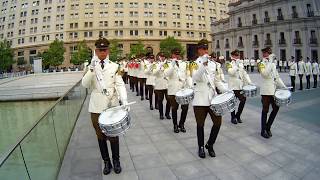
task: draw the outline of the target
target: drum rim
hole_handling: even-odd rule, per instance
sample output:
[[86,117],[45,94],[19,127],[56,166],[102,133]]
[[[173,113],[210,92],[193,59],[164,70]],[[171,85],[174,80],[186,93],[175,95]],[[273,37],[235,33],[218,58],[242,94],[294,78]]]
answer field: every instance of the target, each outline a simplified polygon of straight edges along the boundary
[[[124,116],[121,120],[116,123],[113,124],[118,124],[125,119],[129,117],[127,116],[130,116],[128,111],[123,110],[126,112],[126,116]],[[100,121],[101,117],[100,119],[102,113],[107,111],[103,111],[99,116],[98,121],[99,124],[103,124],[103,123],[100,122]],[[105,125],[112,125],[110,124],[104,124]]]

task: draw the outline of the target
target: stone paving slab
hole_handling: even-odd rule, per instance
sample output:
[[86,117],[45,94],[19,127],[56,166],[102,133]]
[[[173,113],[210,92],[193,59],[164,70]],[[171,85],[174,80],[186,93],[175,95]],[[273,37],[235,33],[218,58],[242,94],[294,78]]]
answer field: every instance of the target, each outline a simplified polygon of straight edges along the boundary
[[[103,166],[99,154],[97,141],[87,112],[88,104],[88,98],[82,110],[63,162],[59,176],[61,180],[68,179],[141,180],[200,179],[207,180],[224,179],[228,180],[237,179],[251,180],[260,179],[318,179],[320,175],[320,124],[317,111],[308,111],[312,106],[320,107],[320,102],[314,97],[320,97],[320,89],[305,91],[298,91],[292,95],[298,100],[286,107],[281,107],[273,127],[273,138],[265,139],[260,136],[260,120],[261,106],[260,97],[248,99],[243,114],[244,123],[236,125],[230,124],[230,114],[223,116],[223,122],[214,148],[218,157],[212,158],[207,155],[205,159],[200,159],[197,154],[196,124],[192,107],[190,106],[185,126],[188,132],[177,134],[173,133],[172,120],[159,120],[159,114],[157,110],[149,111],[147,101],[141,101],[134,93],[128,92],[130,101],[138,101],[135,105],[131,107],[131,116],[133,125],[126,134],[120,137],[120,150],[121,162],[123,170],[121,174],[112,173],[106,176],[101,174]],[[205,140],[207,140],[212,124],[211,120],[207,118],[205,126]],[[251,77],[257,81],[260,77]]]

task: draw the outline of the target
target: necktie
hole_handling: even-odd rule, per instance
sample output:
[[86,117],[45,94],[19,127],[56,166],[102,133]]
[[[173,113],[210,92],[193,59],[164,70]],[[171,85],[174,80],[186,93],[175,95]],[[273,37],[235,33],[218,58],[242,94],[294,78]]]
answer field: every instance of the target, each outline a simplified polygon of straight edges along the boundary
[[104,68],[104,61],[100,61],[101,67],[103,70]]

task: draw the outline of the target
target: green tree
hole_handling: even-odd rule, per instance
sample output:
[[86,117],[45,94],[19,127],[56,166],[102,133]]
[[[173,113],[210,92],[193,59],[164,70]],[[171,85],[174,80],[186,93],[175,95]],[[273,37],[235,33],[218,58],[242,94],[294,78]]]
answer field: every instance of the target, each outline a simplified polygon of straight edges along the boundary
[[56,40],[52,42],[49,46],[49,49],[40,54],[43,60],[43,65],[46,66],[52,66],[56,67],[62,64],[64,60],[64,52],[65,54],[64,42],[57,39]]
[[12,49],[10,44],[9,41],[5,40],[0,42],[0,70],[1,72],[5,71],[6,72],[11,66],[11,65],[15,63],[14,58],[13,59],[14,55],[13,49]]
[[119,41],[115,39],[111,40],[110,39],[110,43],[109,47],[110,45],[109,51],[110,51],[109,55],[109,59],[114,62],[115,62],[121,57],[122,51],[119,46]]
[[85,41],[82,41],[78,43],[77,47],[77,51],[72,53],[71,58],[71,63],[73,63],[75,65],[80,65],[87,61],[89,61],[91,57],[91,53],[90,49],[87,45]]
[[140,55],[145,55],[146,53],[146,48],[145,50],[144,45],[140,39],[137,44],[131,46],[130,51],[130,57]]
[[163,52],[168,58],[171,54],[171,50],[173,50],[175,48],[179,48],[181,52],[182,57],[185,53],[185,51],[181,43],[173,37],[169,37],[171,36],[168,37],[160,42],[160,51]]

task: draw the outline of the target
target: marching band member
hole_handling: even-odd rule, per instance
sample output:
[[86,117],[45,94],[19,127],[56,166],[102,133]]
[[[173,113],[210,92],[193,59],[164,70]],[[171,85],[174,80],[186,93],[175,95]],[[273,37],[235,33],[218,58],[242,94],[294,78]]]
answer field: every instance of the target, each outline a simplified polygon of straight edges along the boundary
[[190,88],[191,84],[187,85],[188,81],[187,63],[183,60],[181,60],[180,51],[180,49],[176,48],[174,48],[171,53],[171,63],[169,64],[169,68],[165,69],[164,74],[165,76],[168,80],[168,100],[171,106],[172,116],[174,128],[174,133],[179,133],[179,130],[184,133],[186,132],[184,125],[187,116],[189,104],[185,105],[181,105],[182,112],[181,110],[181,112],[179,124],[178,125],[177,118],[177,111],[179,107],[179,105],[176,101],[175,96],[178,91],[188,86],[189,86]]
[[305,64],[306,70],[305,68],[306,72],[305,70],[307,85],[307,89],[310,89],[310,77],[312,73],[312,65],[310,61],[309,57],[307,57],[307,62]]
[[222,70],[222,66],[225,62],[225,60],[224,56],[220,56],[218,57],[220,58],[216,59],[216,77],[219,81],[226,82],[224,75],[223,68]]
[[319,74],[319,66],[317,60],[313,60],[312,67],[312,75],[313,73],[314,84],[313,88],[317,88],[317,78]]
[[250,61],[251,71],[252,73],[254,70],[254,66],[256,66],[256,60],[252,57]]
[[289,63],[289,77],[290,75],[292,89],[291,90],[293,93],[295,90],[295,81],[297,73],[297,63],[295,61],[293,56],[291,56],[291,61]]
[[243,110],[245,105],[246,99],[242,90],[243,90],[243,86],[247,84],[253,85],[249,76],[240,62],[239,64],[239,56],[240,58],[239,50],[234,50],[231,54],[231,58],[232,62],[227,64],[227,71],[229,75],[229,80],[228,85],[229,89],[233,90],[234,94],[235,94],[236,98],[238,98],[240,102],[237,112],[237,114],[235,111],[231,112],[231,121],[233,124],[242,123],[241,116]]
[[199,149],[198,154],[200,158],[205,158],[204,143],[204,128],[205,120],[208,113],[213,121],[213,126],[212,126],[209,139],[205,147],[208,151],[208,152],[211,157],[215,157],[215,153],[213,147],[220,129],[222,117],[215,115],[210,106],[212,98],[218,93],[215,90],[216,86],[222,93],[228,90],[223,86],[222,82],[215,78],[213,79],[207,77],[208,59],[208,40],[203,39],[198,42],[198,52],[199,56],[195,63],[195,67],[192,74],[194,89],[195,95],[194,93],[193,107],[196,120],[197,124],[197,133],[198,145]]
[[[99,127],[98,122],[99,115],[102,111],[111,107],[119,105],[119,101],[118,96],[125,107],[127,106],[127,95],[125,85],[122,78],[119,74],[119,66],[115,63],[111,62],[108,57],[109,51],[109,41],[104,38],[100,38],[95,42],[96,50],[95,49],[96,56],[94,56],[91,62],[90,69],[84,76],[82,79],[82,84],[84,87],[92,89],[89,105],[89,111],[91,114],[91,118],[94,129],[95,129],[98,140],[101,155],[104,162],[104,166],[103,173],[106,175],[110,173],[113,165],[114,170],[118,175],[121,171],[119,151],[119,137],[108,137],[103,133]],[[110,159],[106,140],[110,140],[112,155],[112,165]]]
[[158,99],[158,101],[157,103],[160,116],[160,120],[162,120],[164,119],[163,112],[163,101],[165,97],[167,102],[166,105],[165,115],[167,119],[171,119],[170,112],[170,104],[168,100],[167,87],[168,89],[168,83],[164,76],[164,70],[168,68],[168,64],[165,59],[165,57],[163,53],[159,53],[158,58],[158,60],[156,64],[156,68],[153,70],[153,74],[155,77],[155,85],[154,87],[155,93]]
[[134,59],[133,68],[133,74],[134,88],[136,91],[136,96],[139,96],[138,81],[138,71],[140,64],[138,59],[136,58]]
[[[148,92],[148,97],[150,108],[150,110],[153,110],[153,97],[155,81],[155,77],[152,72],[155,67],[154,60],[154,55],[150,54],[148,56],[148,60],[149,60],[145,65],[145,69],[144,71],[146,75],[147,78],[146,83],[146,88]],[[157,99],[156,100],[157,102]]]
[[143,56],[141,54],[139,61],[139,66],[137,70],[138,71],[137,75],[139,84],[139,88],[141,88],[139,90],[141,98],[141,100],[144,100],[145,92],[145,87],[146,79],[144,71],[144,66],[145,64]]
[[124,84],[128,84],[128,65],[126,59],[122,59],[119,64],[120,64],[121,70],[122,72],[123,70],[123,77],[122,75],[123,81],[126,83]]
[[298,90],[303,90],[303,80],[302,82],[303,78],[304,73],[305,75],[306,69],[305,64],[302,58],[302,57],[299,58],[298,67],[297,65],[298,69],[298,73],[300,81],[300,89]]
[[[275,55],[270,53],[272,53],[271,48],[267,47],[267,48],[262,49],[263,56],[263,60],[259,65],[259,71],[263,80],[261,88],[260,93],[262,97],[261,101],[263,106],[261,118],[261,136],[265,138],[270,138],[272,135],[271,131],[271,127],[277,114],[279,110],[279,106],[276,105],[274,97],[275,92],[277,87],[286,88],[287,88],[281,79],[279,75],[275,65],[273,62],[274,58],[275,60]],[[268,116],[269,108],[270,104],[272,107],[272,111],[269,117],[269,119]]]

